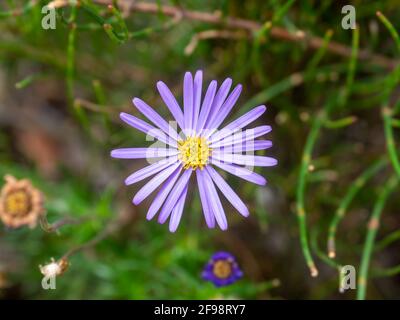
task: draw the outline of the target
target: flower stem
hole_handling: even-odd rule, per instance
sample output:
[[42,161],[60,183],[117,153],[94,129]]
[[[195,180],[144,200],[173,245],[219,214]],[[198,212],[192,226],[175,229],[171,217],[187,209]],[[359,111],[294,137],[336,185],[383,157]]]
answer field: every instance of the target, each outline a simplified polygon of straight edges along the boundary
[[354,30],[353,28],[352,45],[351,54],[348,66],[348,70],[346,80],[346,85],[341,93],[340,98],[339,105],[343,108],[346,104],[353,85],[355,72],[357,63],[357,60],[359,48],[359,27],[357,26]]
[[368,223],[367,233],[364,244],[362,255],[358,280],[357,293],[357,300],[364,300],[366,296],[366,290],[368,275],[368,271],[377,231],[379,227],[380,217],[387,199],[397,186],[399,181],[398,177],[395,175],[390,177],[379,194],[371,215],[370,219]]
[[[390,97],[392,90],[396,87],[400,80],[400,65],[398,65],[391,74],[390,73],[386,81],[388,81],[385,95],[386,95],[385,101],[382,107],[382,114],[384,125],[384,130],[386,142],[387,150],[389,156],[393,167],[397,175],[400,177],[400,163],[396,149],[394,138],[392,123],[392,117],[396,108],[390,110],[389,103]],[[380,21],[383,23],[390,33],[394,41],[400,54],[400,37],[398,33],[392,24],[379,10],[376,14]]]
[[344,217],[347,210],[352,201],[358,192],[359,192],[369,179],[370,179],[380,170],[387,164],[387,159],[380,159],[374,163],[363,172],[350,186],[346,194],[340,203],[331,221],[328,232],[328,240],[327,244],[328,252],[328,256],[333,259],[336,255],[336,251],[335,238],[337,230],[338,225]]
[[388,235],[377,243],[375,247],[375,251],[379,251],[384,249],[384,248],[388,246],[394,242],[400,239],[400,230],[396,230]]
[[319,133],[323,125],[327,118],[327,114],[333,106],[335,100],[331,100],[329,99],[322,110],[314,119],[309,133],[306,142],[303,152],[296,192],[296,209],[299,227],[301,246],[307,264],[310,270],[311,276],[315,277],[318,275],[318,271],[316,267],[310,251],[307,236],[306,214],[304,202],[306,186],[306,182],[309,170],[308,170],[311,160],[311,155]]
[[376,14],[380,21],[383,23],[390,33],[397,47],[397,49],[400,53],[400,37],[398,33],[392,23],[379,11],[375,13]]

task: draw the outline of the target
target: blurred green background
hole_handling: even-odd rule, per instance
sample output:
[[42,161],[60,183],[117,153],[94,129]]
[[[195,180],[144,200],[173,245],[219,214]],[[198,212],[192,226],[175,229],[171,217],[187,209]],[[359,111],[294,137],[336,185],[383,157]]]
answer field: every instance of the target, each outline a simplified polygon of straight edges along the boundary
[[[144,10],[143,2],[119,0],[112,11],[106,7],[114,1],[80,1],[78,8],[65,1],[57,1],[56,29],[43,30],[41,8],[50,1],[3,0],[0,5],[0,177],[10,173],[18,178],[29,178],[46,196],[47,218],[50,224],[68,217],[84,219],[78,223],[64,225],[56,232],[46,232],[39,226],[32,230],[25,227],[14,230],[0,226],[0,297],[16,299],[171,299],[355,299],[358,290],[338,291],[338,264],[353,264],[359,275],[362,256],[369,267],[367,299],[400,298],[400,260],[398,238],[400,225],[398,187],[384,199],[388,178],[396,179],[396,150],[388,157],[387,144],[398,141],[399,79],[399,43],[393,35],[400,26],[400,5],[397,0],[365,1],[288,1],[284,0],[214,1],[146,1],[157,10]],[[181,102],[183,72],[203,70],[206,83],[216,78],[219,83],[228,76],[245,88],[229,120],[262,103],[269,107],[258,124],[272,124],[273,130],[269,137],[275,146],[265,153],[279,160],[279,166],[258,171],[269,179],[266,188],[244,183],[235,177],[226,175],[228,181],[249,206],[252,217],[244,219],[226,202],[225,206],[230,228],[226,232],[206,229],[197,192],[191,191],[178,232],[170,234],[167,227],[145,219],[149,200],[136,207],[131,204],[132,196],[142,184],[126,187],[122,184],[126,176],[144,165],[145,161],[120,161],[111,159],[109,153],[112,148],[147,145],[145,135],[121,123],[117,116],[122,110],[138,115],[130,100],[135,96],[142,98],[163,115],[170,117],[154,86],[159,79],[167,83]],[[225,250],[234,254],[244,272],[244,278],[232,286],[218,289],[200,279],[202,268],[214,251]],[[57,279],[57,290],[42,290],[39,266],[100,236],[101,240],[71,255],[69,269]],[[329,226],[347,193],[359,187],[338,227],[336,260],[327,258],[326,247]],[[303,256],[296,213],[306,211],[307,241],[320,275],[312,279]],[[371,259],[365,260],[368,249],[364,244],[369,218],[373,212],[383,215]],[[356,8],[357,30],[342,28],[342,7],[350,3]],[[385,162],[361,188],[356,179],[380,159]],[[375,14],[381,11],[393,25],[391,31]],[[393,112],[380,116],[387,105]]]

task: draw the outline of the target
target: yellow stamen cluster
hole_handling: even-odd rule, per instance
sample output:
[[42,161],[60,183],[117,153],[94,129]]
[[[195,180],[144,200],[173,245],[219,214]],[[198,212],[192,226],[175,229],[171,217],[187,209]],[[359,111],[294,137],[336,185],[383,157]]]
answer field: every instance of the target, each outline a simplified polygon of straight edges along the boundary
[[7,227],[16,228],[25,225],[32,227],[35,226],[39,218],[45,214],[43,203],[43,196],[41,192],[33,187],[30,181],[26,179],[18,180],[11,176],[8,175],[5,177],[6,183],[1,190],[0,195],[0,219]]
[[23,190],[16,190],[18,191],[11,192],[4,200],[4,205],[5,209],[10,215],[19,216],[24,216],[29,212],[30,208],[30,202],[31,204],[30,198],[28,193]]
[[213,268],[213,274],[217,277],[221,279],[225,279],[229,277],[231,275],[232,271],[232,264],[230,261],[226,260],[218,260],[214,263]]
[[180,152],[178,157],[182,162],[185,170],[191,168],[194,170],[198,168],[202,169],[208,162],[209,157],[211,154],[212,149],[209,148],[207,140],[203,137],[198,137],[195,136],[191,137],[187,137],[187,140],[179,141],[178,148]]

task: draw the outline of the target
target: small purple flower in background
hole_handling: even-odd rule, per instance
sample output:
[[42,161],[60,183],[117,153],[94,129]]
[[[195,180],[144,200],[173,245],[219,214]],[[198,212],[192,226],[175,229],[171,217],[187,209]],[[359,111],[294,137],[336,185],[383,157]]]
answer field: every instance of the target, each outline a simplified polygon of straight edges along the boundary
[[229,253],[225,252],[216,252],[211,258],[204,268],[202,275],[202,278],[207,281],[213,282],[215,286],[219,287],[229,285],[235,282],[241,278],[243,274],[236,261],[234,256]]
[[217,130],[228,115],[238,99],[242,89],[242,85],[237,85],[229,95],[232,81],[229,77],[222,84],[218,90],[216,80],[211,81],[202,100],[202,71],[197,71],[194,78],[190,72],[185,73],[183,88],[183,111],[167,86],[161,80],[157,84],[159,93],[182,131],[179,135],[176,129],[141,99],[134,97],[133,102],[137,109],[151,121],[155,126],[126,113],[120,113],[121,119],[128,124],[165,144],[165,147],[127,148],[113,150],[110,155],[115,158],[130,159],[144,158],[148,159],[163,158],[131,174],[125,181],[126,185],[133,184],[154,175],[134,196],[133,203],[138,205],[161,185],[148,211],[146,219],[151,220],[159,211],[158,223],[164,223],[170,218],[169,228],[171,232],[176,231],[182,215],[188,190],[189,180],[192,174],[196,174],[197,182],[205,221],[209,228],[214,228],[216,222],[222,230],[226,230],[228,226],[224,210],[217,191],[217,187],[230,203],[246,218],[250,213],[244,203],[212,165],[250,182],[260,185],[266,185],[265,178],[249,169],[255,166],[275,166],[278,160],[269,157],[254,155],[254,151],[267,149],[273,145],[270,140],[253,140],[270,132],[272,127],[266,125],[241,131],[242,129],[260,117],[267,109],[263,105],[256,107],[218,131]]

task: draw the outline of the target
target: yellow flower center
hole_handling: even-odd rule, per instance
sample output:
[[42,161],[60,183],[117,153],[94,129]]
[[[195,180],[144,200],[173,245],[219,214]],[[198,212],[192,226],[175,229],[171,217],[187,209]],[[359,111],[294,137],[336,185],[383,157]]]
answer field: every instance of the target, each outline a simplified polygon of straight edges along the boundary
[[179,152],[180,150],[179,158],[182,162],[185,169],[189,169],[190,168],[195,169],[199,168],[202,169],[207,163],[212,150],[213,149],[209,148],[207,140],[203,137],[198,137],[195,136],[191,137],[187,137],[187,140],[179,141],[178,146]]
[[12,192],[6,196],[5,201],[5,211],[11,215],[18,216],[22,216],[27,214],[30,211],[31,205],[30,195],[23,190],[18,190],[16,191]]
[[232,271],[232,265],[230,261],[226,260],[219,260],[215,262],[213,266],[213,274],[217,277],[221,279],[225,279],[229,277],[231,275]]

